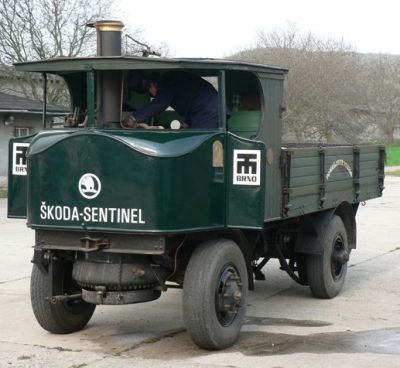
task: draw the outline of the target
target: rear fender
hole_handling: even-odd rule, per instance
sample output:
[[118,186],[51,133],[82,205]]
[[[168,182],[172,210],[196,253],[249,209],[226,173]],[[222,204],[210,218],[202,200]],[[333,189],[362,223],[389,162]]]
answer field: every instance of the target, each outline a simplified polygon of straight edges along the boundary
[[323,235],[326,227],[334,215],[338,215],[342,220],[346,229],[349,246],[350,249],[356,249],[356,225],[355,216],[357,211],[358,205],[352,205],[347,202],[342,202],[338,207],[323,212],[319,212],[313,215],[305,216],[301,219],[301,227],[296,239],[295,252],[298,253],[321,255],[323,252],[320,239]]

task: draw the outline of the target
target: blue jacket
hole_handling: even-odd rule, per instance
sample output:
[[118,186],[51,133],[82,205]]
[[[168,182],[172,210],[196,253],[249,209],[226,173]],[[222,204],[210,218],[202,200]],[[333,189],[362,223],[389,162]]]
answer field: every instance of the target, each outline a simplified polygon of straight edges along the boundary
[[144,121],[163,112],[169,105],[180,115],[185,118],[184,122],[188,124],[191,128],[218,128],[218,94],[214,87],[208,82],[197,75],[188,72],[178,71],[172,71],[162,75],[158,88],[159,87],[156,97],[149,103],[137,110],[132,114],[137,121]]

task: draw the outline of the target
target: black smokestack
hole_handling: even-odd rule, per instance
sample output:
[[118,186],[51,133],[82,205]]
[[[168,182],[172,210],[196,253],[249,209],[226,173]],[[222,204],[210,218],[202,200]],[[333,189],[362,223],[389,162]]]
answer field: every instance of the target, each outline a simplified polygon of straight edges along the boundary
[[[122,75],[120,71],[97,71],[97,109],[98,111],[97,118],[99,126],[111,126],[115,123],[119,123],[120,118],[121,98]],[[90,27],[96,28],[97,34],[97,57],[121,56],[121,36],[124,25],[121,21],[103,20],[86,24]]]
[[87,24],[88,27],[96,28],[97,34],[97,56],[121,56],[121,36],[124,25],[121,21],[105,20],[99,21],[93,22]]

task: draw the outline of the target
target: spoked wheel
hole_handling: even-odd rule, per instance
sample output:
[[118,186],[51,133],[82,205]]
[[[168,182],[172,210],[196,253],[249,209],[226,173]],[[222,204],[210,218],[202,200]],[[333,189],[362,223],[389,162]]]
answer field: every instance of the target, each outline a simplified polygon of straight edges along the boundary
[[308,255],[307,260],[307,276],[311,290],[314,296],[320,298],[333,298],[340,292],[343,286],[347,272],[347,263],[349,259],[349,251],[347,235],[344,225],[340,217],[335,215],[331,219],[326,228],[325,233],[322,237],[322,247],[323,253],[320,255]]
[[191,258],[185,273],[183,289],[183,311],[186,327],[193,341],[201,348],[213,350],[221,349],[231,346],[236,342],[244,319],[248,285],[247,270],[245,261],[242,253],[238,246],[232,241],[223,239],[206,242],[198,246]]
[[72,278],[72,265],[65,263],[52,263],[49,267],[48,273],[41,272],[36,265],[33,266],[31,278],[31,302],[33,311],[36,318],[41,327],[50,332],[60,334],[70,333],[81,330],[88,322],[93,314],[95,309],[95,305],[87,303],[80,298],[52,303],[50,297],[60,295],[73,295],[82,291]]

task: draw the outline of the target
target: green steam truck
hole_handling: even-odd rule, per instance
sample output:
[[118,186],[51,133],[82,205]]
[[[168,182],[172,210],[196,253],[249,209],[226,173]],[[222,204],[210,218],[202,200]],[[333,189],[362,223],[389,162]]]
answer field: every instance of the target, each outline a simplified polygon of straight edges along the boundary
[[[9,188],[8,217],[27,218],[27,225],[35,231],[31,293],[32,308],[39,325],[53,333],[63,334],[80,330],[86,325],[98,304],[117,305],[152,301],[172,287],[183,289],[183,316],[188,333],[197,345],[206,349],[223,349],[236,342],[244,319],[247,293],[254,288],[254,280],[266,279],[261,269],[270,259],[277,258],[283,270],[302,285],[308,285],[316,298],[333,298],[339,293],[345,280],[350,251],[356,247],[356,213],[360,202],[383,195],[385,148],[377,145],[282,145],[283,82],[287,70],[276,67],[223,60],[197,59],[177,59],[121,56],[121,31],[124,24],[114,21],[94,22],[98,37],[98,53],[95,57],[61,58],[15,64],[18,71],[43,73],[45,98],[48,73],[64,78],[69,90],[73,113],[65,119],[65,127],[47,127],[35,135],[11,139],[9,147]],[[141,106],[149,101],[149,97],[126,90],[127,77],[132,71],[165,73],[172,70],[181,70],[199,75],[214,84],[218,92],[219,126],[214,129],[171,129],[171,121],[183,119],[171,108],[146,123],[151,129],[122,129],[120,124],[128,99]],[[42,111],[46,118],[46,97]]]

